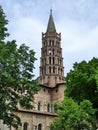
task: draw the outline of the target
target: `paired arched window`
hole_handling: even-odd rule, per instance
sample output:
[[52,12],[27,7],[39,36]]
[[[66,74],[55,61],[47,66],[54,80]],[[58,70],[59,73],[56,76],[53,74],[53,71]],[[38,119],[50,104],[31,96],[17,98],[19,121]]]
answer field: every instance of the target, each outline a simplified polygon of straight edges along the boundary
[[49,40],[49,46],[54,46],[54,40]]
[[53,104],[49,103],[47,105],[47,112],[52,112],[52,105]]

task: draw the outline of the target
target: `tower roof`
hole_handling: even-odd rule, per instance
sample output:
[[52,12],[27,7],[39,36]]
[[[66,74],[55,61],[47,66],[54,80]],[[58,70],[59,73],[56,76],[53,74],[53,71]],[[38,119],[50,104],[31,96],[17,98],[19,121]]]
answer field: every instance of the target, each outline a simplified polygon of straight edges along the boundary
[[56,30],[53,18],[52,13],[52,8],[50,11],[50,15],[47,28],[47,32],[56,32]]

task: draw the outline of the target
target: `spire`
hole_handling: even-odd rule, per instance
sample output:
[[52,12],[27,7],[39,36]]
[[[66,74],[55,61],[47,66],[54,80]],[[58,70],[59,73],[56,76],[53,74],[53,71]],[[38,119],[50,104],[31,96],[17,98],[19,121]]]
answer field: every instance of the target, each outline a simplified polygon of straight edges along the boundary
[[50,15],[47,28],[47,32],[56,32],[56,30],[53,18],[52,13],[52,9],[50,9]]

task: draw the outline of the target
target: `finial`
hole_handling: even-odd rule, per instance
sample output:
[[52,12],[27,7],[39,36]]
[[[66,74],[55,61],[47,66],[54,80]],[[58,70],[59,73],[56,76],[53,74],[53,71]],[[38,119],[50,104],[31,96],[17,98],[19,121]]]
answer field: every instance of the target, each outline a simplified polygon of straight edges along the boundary
[[52,14],[52,7],[50,10],[50,14]]

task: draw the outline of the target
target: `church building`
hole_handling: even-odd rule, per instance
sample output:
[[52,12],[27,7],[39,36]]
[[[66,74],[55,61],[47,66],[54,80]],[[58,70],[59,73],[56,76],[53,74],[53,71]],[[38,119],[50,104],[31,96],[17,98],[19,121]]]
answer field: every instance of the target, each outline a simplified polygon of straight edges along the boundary
[[[34,109],[32,110],[28,110],[20,108],[18,115],[21,119],[22,125],[23,126],[18,129],[20,130],[49,130],[49,127],[54,118],[57,116],[54,110],[53,105],[55,103],[59,103],[63,100],[64,96],[64,91],[66,87],[64,80],[64,72],[63,61],[61,43],[61,33],[57,33],[55,25],[52,14],[52,10],[50,10],[50,14],[48,23],[47,28],[45,33],[42,33],[42,44],[40,62],[40,76],[39,74],[40,89],[37,94],[34,95]],[[3,128],[2,130],[4,130]]]

